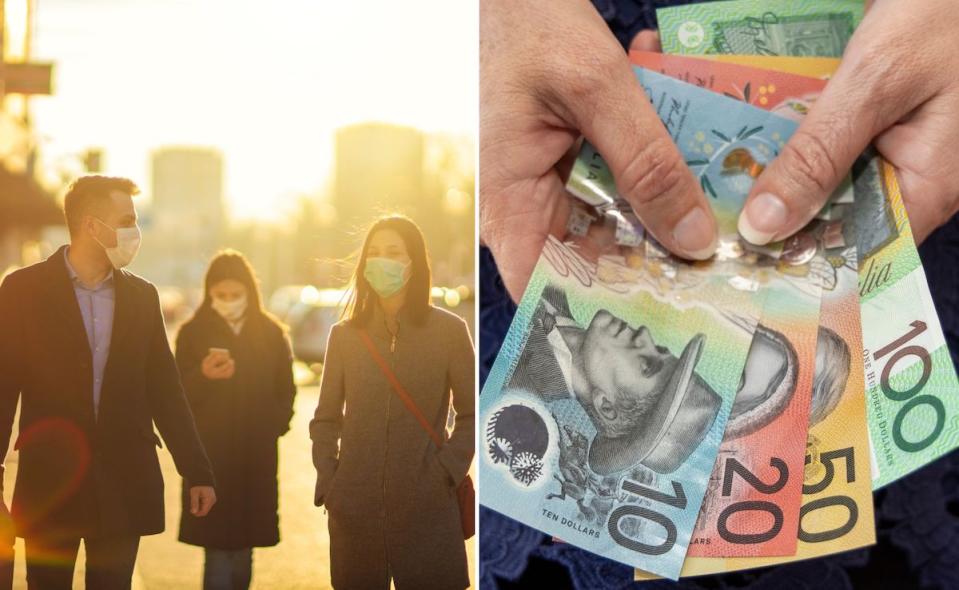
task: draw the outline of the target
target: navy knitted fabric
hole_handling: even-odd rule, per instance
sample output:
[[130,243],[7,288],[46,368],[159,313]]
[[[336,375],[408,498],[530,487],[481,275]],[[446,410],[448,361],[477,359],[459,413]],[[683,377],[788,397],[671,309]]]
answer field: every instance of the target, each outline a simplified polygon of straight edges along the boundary
[[[788,565],[680,581],[632,582],[631,568],[567,545],[552,543],[548,537],[493,511],[480,508],[480,588],[504,590],[532,587],[586,590],[634,588],[742,589],[808,589],[823,590],[860,588],[929,589],[959,589],[959,453],[953,453],[875,493],[877,544],[873,547]],[[933,234],[919,249],[931,291],[954,362],[959,364],[959,237],[959,215]],[[485,381],[516,309],[504,287],[491,254],[485,247],[480,254],[480,344],[481,384]],[[638,0],[592,0],[620,42],[626,47],[639,30],[655,27],[655,8],[685,2]]]

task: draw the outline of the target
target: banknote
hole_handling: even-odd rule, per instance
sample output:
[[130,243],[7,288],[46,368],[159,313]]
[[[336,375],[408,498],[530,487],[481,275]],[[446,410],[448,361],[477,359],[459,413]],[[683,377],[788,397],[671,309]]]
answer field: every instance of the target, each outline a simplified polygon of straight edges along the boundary
[[[800,233],[790,242],[790,246],[778,263],[764,264],[757,256],[752,269],[768,291],[761,323],[754,337],[741,382],[687,556],[748,556],[793,555],[796,549],[807,420],[812,387],[819,320],[821,278],[832,270],[810,233]],[[826,83],[821,80],[699,59],[648,52],[630,52],[632,63],[775,113],[780,105],[818,94]],[[758,174],[762,170],[743,166],[741,174]],[[800,115],[806,112],[790,109],[790,114]]]
[[[633,50],[628,55],[633,64],[725,95],[753,106],[793,120],[799,120],[807,113],[826,85],[826,80],[763,68],[758,66],[722,62],[694,57]],[[736,56],[748,59],[759,56]]]
[[700,556],[770,556],[793,555],[796,549],[808,421],[816,357],[821,288],[818,276],[828,264],[816,251],[814,237],[801,233],[794,249],[789,249],[779,261],[767,266],[758,261],[754,270],[767,292],[761,320],[754,334],[750,350],[687,556],[687,560]]
[[[729,421],[688,555],[791,555],[796,549],[807,422],[816,351],[820,287],[814,268],[828,265],[805,236],[796,237],[778,260],[742,248],[742,243],[725,235],[719,258],[727,251],[740,251],[737,280],[753,280],[767,291],[766,304],[753,341]],[[754,180],[794,130],[796,123],[749,105],[742,97],[725,97],[639,67],[636,74],[709,196],[737,194],[739,207]],[[617,199],[610,172],[592,148],[585,145],[567,186],[587,204]],[[663,97],[689,96],[690,108],[682,110],[685,126],[670,123],[671,102]],[[692,68],[709,80],[709,70],[730,71],[738,67],[699,60]],[[690,70],[671,58],[651,56],[647,60],[656,66],[676,66],[672,73],[689,74]],[[736,211],[723,211],[719,226],[728,230]],[[725,132],[719,127],[720,119],[727,125],[743,126],[738,132]],[[815,80],[803,90],[821,88],[822,81]],[[739,68],[751,79],[761,80],[746,68]],[[700,147],[697,135],[711,138]]]
[[657,16],[663,48],[665,53],[703,54],[712,53],[835,57],[841,55],[855,28],[862,19],[864,8],[862,0],[805,0],[799,3],[792,0],[733,0],[721,2],[710,2],[657,9]]
[[[815,372],[803,480],[797,552],[789,557],[737,557],[729,558],[687,557],[682,570],[683,577],[728,572],[773,565],[818,557],[875,543],[875,532],[862,356],[857,353],[862,347],[857,264],[857,226],[853,209],[847,207],[841,220],[815,222],[804,232],[814,239],[832,270],[822,268],[822,297]],[[636,570],[636,580],[654,579],[648,572]]]
[[[805,62],[808,58],[764,58],[760,56],[721,56],[736,58],[740,62],[724,62],[680,55],[668,55],[656,52],[631,51],[629,55],[632,63],[711,90],[795,121],[800,121],[808,113],[826,85],[825,79],[767,69],[751,62],[768,65],[770,60],[782,61]],[[839,218],[831,212],[832,205],[853,203],[853,190],[851,176],[847,176],[816,216],[824,219]],[[830,59],[834,67],[839,61]],[[803,70],[797,63],[793,69]]]
[[[743,102],[721,98],[717,108],[715,93],[635,65],[636,77],[708,198],[717,217],[721,252],[736,253],[752,247],[741,240],[736,229],[738,214],[756,175],[777,155],[796,128],[795,122],[755,108]],[[644,233],[630,206],[619,194],[610,170],[594,147],[585,142],[573,165],[566,189],[584,202],[618,218],[617,238],[624,244],[635,244],[642,240]],[[778,250],[778,246],[757,249],[762,253],[771,254]]]
[[484,448],[480,460],[481,504],[596,554],[677,579],[756,326],[727,320],[731,310],[760,312],[763,293],[734,287],[715,270],[705,282],[698,274],[687,283],[686,268],[678,268],[670,280],[651,270],[659,261],[648,258],[644,249],[621,245],[596,235],[608,227],[600,219],[585,236],[573,236],[567,243],[549,239],[480,397],[480,416]]
[[[701,70],[696,64],[706,60],[718,63],[708,71],[714,80],[729,80],[729,84],[743,84],[742,80],[752,78],[759,80],[779,80],[770,83],[778,96],[768,96],[770,81],[763,84],[767,90],[757,99],[754,91],[750,96],[754,105],[771,110],[789,118],[800,120],[807,114],[824,87],[827,79],[832,76],[839,64],[839,60],[835,58],[820,58],[749,55],[715,55],[694,57],[675,55],[669,55],[666,59],[689,63]],[[852,175],[848,175],[815,216],[819,219],[831,220],[842,218],[842,211],[833,211],[833,204],[850,204],[853,199]],[[734,88],[730,95],[736,96]],[[630,52],[639,55],[644,52]],[[698,73],[702,78],[706,73]]]
[[839,66],[840,60],[834,57],[807,57],[779,56],[723,54],[698,55],[698,59],[705,59],[722,63],[729,63],[743,65],[785,73],[827,80],[832,77]]
[[[894,169],[878,157],[862,158],[856,178],[856,192],[863,195],[863,205],[857,204],[858,246],[865,366],[867,378],[870,438],[873,455],[874,487],[879,488],[926,464],[959,446],[959,387],[911,233]],[[704,21],[714,21],[722,16],[713,9],[723,3],[710,3],[677,8],[696,9]],[[815,2],[804,2],[796,6],[797,13],[814,14],[818,9]],[[743,56],[725,56],[737,63],[760,65],[759,61]],[[889,322],[894,313],[910,317],[909,321]],[[841,56],[841,50],[830,52],[822,55]],[[763,2],[762,9],[772,9],[772,3]],[[735,53],[765,53],[753,50]],[[674,44],[672,52],[681,52]],[[665,50],[667,35],[663,32]],[[680,18],[674,13],[668,18]]]
[[859,169],[856,180],[856,229],[858,237],[859,283],[870,438],[874,461],[873,487],[878,489],[959,447],[959,385],[913,238],[894,168],[876,156]]
[[[548,242],[482,394],[479,414],[486,438],[480,473],[484,505],[582,548],[669,577],[678,577],[741,378],[767,294],[753,254],[746,251],[735,229],[736,218],[753,179],[742,168],[742,150],[753,149],[759,164],[772,157],[796,123],[653,72],[637,71],[667,128],[691,159],[699,177],[711,187],[710,201],[722,235],[720,251],[711,261],[689,264],[671,256],[636,224],[627,237],[620,231],[622,219],[630,213],[616,207],[615,187],[601,158],[587,145],[577,163],[582,174],[572,181],[590,198],[574,200],[567,242]],[[728,129],[727,107],[739,111],[738,129]],[[722,160],[733,153],[739,171],[724,170]],[[762,374],[749,387],[765,392]],[[783,349],[772,341],[764,354]]]

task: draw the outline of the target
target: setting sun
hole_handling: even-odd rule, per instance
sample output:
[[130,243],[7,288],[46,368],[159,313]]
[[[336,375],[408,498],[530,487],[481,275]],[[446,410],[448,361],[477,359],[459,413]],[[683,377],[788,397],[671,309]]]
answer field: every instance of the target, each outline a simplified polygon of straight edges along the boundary
[[467,26],[448,26],[453,22],[472,23],[476,8],[472,3],[435,0],[410,4],[385,1],[335,3],[288,0],[273,2],[228,1],[100,0],[80,3],[67,0],[44,0],[37,5],[35,59],[56,61],[53,96],[33,98],[32,107],[46,170],[75,170],[78,154],[91,147],[104,149],[103,172],[137,178],[149,199],[150,158],[155,149],[175,144],[215,148],[224,155],[226,209],[236,219],[279,219],[294,210],[299,196],[325,196],[332,178],[334,130],[352,123],[373,120],[414,127],[429,132],[470,135],[476,124],[476,30]]

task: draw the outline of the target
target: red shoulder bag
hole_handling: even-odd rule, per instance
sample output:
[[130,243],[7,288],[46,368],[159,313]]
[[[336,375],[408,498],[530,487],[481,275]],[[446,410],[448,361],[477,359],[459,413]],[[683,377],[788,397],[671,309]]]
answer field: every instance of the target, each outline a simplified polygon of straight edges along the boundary
[[[444,441],[431,426],[411,397],[396,377],[376,348],[366,331],[360,330],[359,336],[384,375],[391,384],[396,394],[430,437],[438,448],[443,447]],[[461,523],[464,539],[468,539],[475,535],[475,520],[474,516],[475,498],[475,491],[471,477],[468,474],[456,489],[461,519]]]

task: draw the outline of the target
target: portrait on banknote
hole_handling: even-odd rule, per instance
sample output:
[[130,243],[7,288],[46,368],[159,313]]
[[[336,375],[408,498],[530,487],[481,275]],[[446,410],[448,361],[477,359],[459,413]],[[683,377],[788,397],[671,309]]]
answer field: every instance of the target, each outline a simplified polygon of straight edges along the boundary
[[704,335],[698,334],[676,355],[656,343],[654,335],[644,326],[634,327],[605,310],[599,310],[585,327],[572,318],[563,292],[547,285],[535,312],[529,339],[507,387],[533,393],[546,403],[562,399],[574,399],[581,405],[597,434],[589,441],[586,463],[595,474],[606,475],[640,464],[659,473],[670,473],[696,448],[714,420],[722,400],[694,371],[704,342]]

